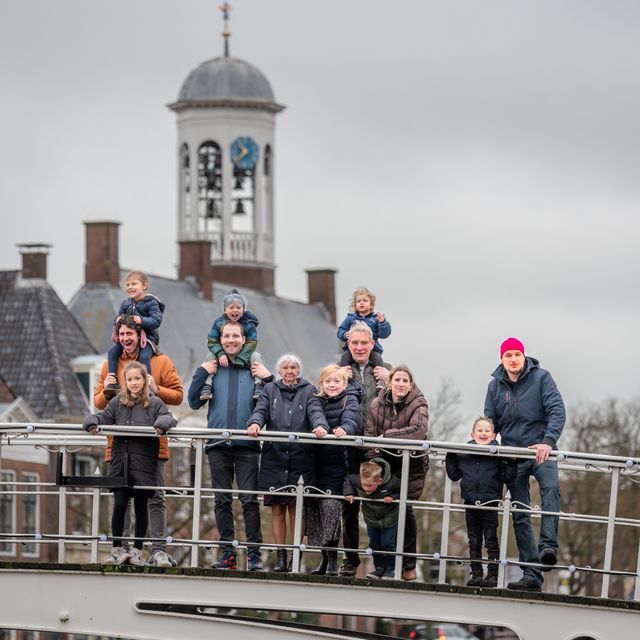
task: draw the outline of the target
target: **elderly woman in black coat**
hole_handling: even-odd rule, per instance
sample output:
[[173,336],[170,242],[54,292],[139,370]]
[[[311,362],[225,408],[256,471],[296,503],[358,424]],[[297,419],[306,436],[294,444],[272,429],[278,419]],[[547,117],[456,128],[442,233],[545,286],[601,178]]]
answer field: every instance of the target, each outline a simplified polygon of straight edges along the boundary
[[[296,356],[289,354],[281,356],[276,365],[280,380],[266,384],[248,421],[248,435],[257,436],[263,427],[271,431],[302,433],[311,433],[320,428],[328,431],[327,422],[316,394],[317,388],[300,376],[301,362]],[[272,491],[285,487],[294,487],[302,475],[305,485],[314,485],[315,478],[314,445],[290,442],[267,442],[262,447],[258,487],[262,491]],[[275,544],[286,544],[288,514],[290,528],[293,532],[295,517],[295,496],[275,493],[264,495],[264,504],[272,508],[272,532]],[[288,572],[287,549],[277,549],[277,562],[273,570],[279,572]]]

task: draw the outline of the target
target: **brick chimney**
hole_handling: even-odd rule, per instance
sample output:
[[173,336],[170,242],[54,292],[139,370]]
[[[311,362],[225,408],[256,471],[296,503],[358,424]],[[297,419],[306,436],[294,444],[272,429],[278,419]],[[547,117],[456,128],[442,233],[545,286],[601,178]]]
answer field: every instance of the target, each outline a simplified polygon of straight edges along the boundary
[[212,253],[212,245],[211,241],[205,240],[184,240],[179,242],[180,252],[179,275],[179,279],[194,278],[198,286],[202,298],[209,301],[213,301],[213,271],[211,259]]
[[47,256],[52,245],[41,243],[32,243],[30,244],[17,244],[22,258],[22,277],[26,279],[47,279]]
[[322,303],[327,311],[333,324],[336,324],[335,285],[335,275],[338,270],[327,268],[320,269],[306,269],[308,280],[308,296],[309,304],[318,303]]
[[85,284],[107,283],[114,287],[119,287],[120,274],[119,257],[118,230],[120,223],[115,221],[85,221]]

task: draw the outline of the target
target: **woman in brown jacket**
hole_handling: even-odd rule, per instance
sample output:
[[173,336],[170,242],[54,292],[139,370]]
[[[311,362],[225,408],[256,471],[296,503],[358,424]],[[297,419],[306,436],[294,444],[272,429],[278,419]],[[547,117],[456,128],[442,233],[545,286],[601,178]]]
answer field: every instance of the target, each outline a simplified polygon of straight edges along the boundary
[[[414,440],[426,440],[428,432],[428,404],[423,394],[415,384],[410,370],[404,364],[396,367],[390,372],[388,388],[380,392],[371,404],[364,433],[365,436],[407,439]],[[428,464],[425,456],[411,456],[408,483],[408,499],[413,500],[419,499],[423,491]],[[417,531],[415,514],[411,505],[406,506],[404,552],[415,554],[417,550]],[[403,559],[403,580],[416,580],[416,557],[406,556]],[[369,456],[382,455],[389,462],[394,475],[401,476],[402,458],[397,456],[381,454],[372,449]]]

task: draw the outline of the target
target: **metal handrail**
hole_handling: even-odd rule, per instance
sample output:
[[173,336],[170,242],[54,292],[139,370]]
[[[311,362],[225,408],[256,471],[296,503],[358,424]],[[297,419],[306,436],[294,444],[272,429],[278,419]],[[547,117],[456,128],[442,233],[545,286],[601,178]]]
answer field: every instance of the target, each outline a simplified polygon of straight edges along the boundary
[[[468,562],[469,558],[448,555],[450,514],[470,509],[496,510],[502,514],[499,585],[503,585],[505,568],[510,564],[528,566],[507,558],[510,513],[527,510],[535,518],[548,513],[536,508],[512,504],[508,497],[491,505],[467,505],[451,502],[452,482],[445,476],[443,502],[408,500],[406,491],[410,457],[427,456],[430,461],[441,463],[448,452],[530,459],[535,458],[535,451],[523,448],[502,446],[480,447],[474,444],[351,436],[340,438],[330,435],[318,440],[313,434],[281,432],[265,430],[257,437],[256,441],[295,442],[325,446],[337,445],[365,449],[377,448],[402,457],[402,491],[399,502],[400,513],[404,514],[409,503],[416,508],[442,512],[443,516],[440,549],[431,553],[417,553],[415,557],[439,562],[439,582],[445,582],[448,562]],[[608,597],[610,575],[635,576],[635,599],[640,600],[640,558],[638,573],[612,570],[614,530],[618,525],[640,529],[640,519],[616,516],[617,500],[620,478],[640,474],[640,458],[569,451],[553,451],[550,457],[558,462],[561,469],[612,474],[609,508],[607,515],[554,512],[560,519],[607,525],[607,530],[602,568],[567,566],[568,572],[585,571],[603,574],[602,597]],[[105,446],[108,435],[157,436],[151,427],[115,426],[100,427],[100,435],[88,435],[79,424],[33,423],[0,423],[0,468],[3,449],[24,446],[45,448],[50,451],[66,453],[87,447]],[[229,441],[250,439],[245,430],[215,429],[178,426],[169,433],[169,447],[195,449],[195,487],[164,487],[178,496],[192,499],[193,521],[192,536],[189,540],[170,538],[170,544],[191,546],[191,566],[197,566],[199,547],[215,547],[231,541],[201,540],[199,534],[201,499],[221,491],[202,487],[203,447],[198,444],[214,437]],[[91,543],[91,560],[97,562],[99,545],[108,543],[111,538],[98,532],[99,501],[106,493],[94,488],[88,491],[74,491],[71,495],[93,497],[91,535],[66,534],[66,487],[50,491],[51,483],[25,483],[0,481],[0,493],[19,495],[38,493],[42,495],[59,495],[59,530],[57,534],[0,534],[0,540],[8,542],[58,543],[58,561],[64,562],[67,543]],[[290,488],[297,501],[296,519],[293,544],[284,546],[293,550],[293,570],[299,570],[301,553],[306,550],[318,551],[318,547],[306,546],[301,539],[303,500],[331,497],[312,487],[301,484]],[[400,516],[396,549],[396,578],[400,578],[402,558],[403,554],[404,519]],[[37,491],[16,490],[19,485],[38,487]],[[369,549],[352,550],[364,555],[371,554]],[[277,548],[278,544],[263,544],[263,548]],[[234,546],[246,547],[238,541],[233,541]],[[6,484],[15,488],[8,492]],[[267,492],[247,492],[261,495]]]

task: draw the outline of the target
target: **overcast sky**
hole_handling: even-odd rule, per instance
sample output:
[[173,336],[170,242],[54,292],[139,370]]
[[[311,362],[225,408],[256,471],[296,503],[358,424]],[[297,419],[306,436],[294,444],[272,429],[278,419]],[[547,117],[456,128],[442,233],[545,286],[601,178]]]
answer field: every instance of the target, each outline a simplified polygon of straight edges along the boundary
[[[394,330],[383,344],[388,361],[409,363],[427,398],[444,377],[452,377],[463,395],[465,416],[479,413],[501,339],[514,334],[552,372],[569,406],[614,396],[625,400],[638,394],[640,231],[640,4],[634,0],[513,1],[263,0],[235,0],[231,18],[231,54],[259,67],[271,81],[277,101],[288,108],[276,118],[277,291],[285,297],[306,299],[306,267],[330,266],[338,269],[338,316],[344,316],[350,292],[362,283],[374,291]],[[50,281],[66,302],[84,278],[83,219],[120,219],[121,265],[167,276],[176,276],[175,115],[166,108],[193,67],[222,53],[219,0],[1,0],[0,5],[0,207],[4,231],[0,240],[0,268],[18,268],[17,242],[48,242],[54,245],[49,261]]]

